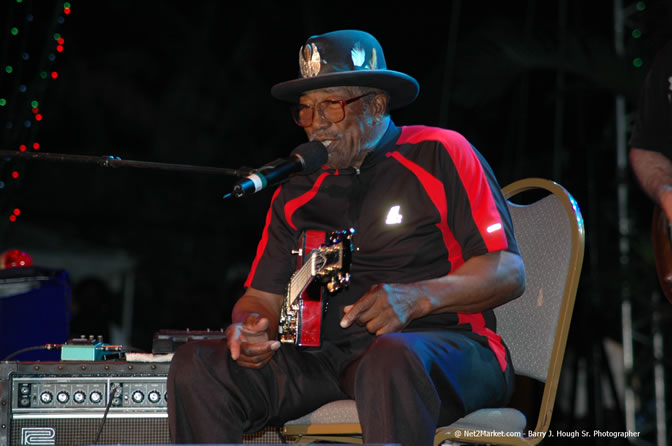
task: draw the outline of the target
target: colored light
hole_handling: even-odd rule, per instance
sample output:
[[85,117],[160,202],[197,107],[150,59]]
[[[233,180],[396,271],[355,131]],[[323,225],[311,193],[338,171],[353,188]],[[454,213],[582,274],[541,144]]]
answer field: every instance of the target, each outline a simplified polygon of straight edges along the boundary
[[636,39],[640,38],[642,35],[642,33],[640,29],[636,28],[632,30],[632,37]]
[[64,51],[62,50],[64,49],[62,45],[57,45],[56,49],[58,53],[59,51],[59,53]]
[[643,61],[641,58],[637,57],[638,58],[634,58],[632,63],[633,63],[634,66],[638,68],[642,67],[643,63]]
[[54,79],[58,78],[58,73],[55,71],[51,73],[51,77]]
[[643,1],[638,1],[636,5],[636,9],[639,11],[644,11],[646,8],[646,3]]
[[54,33],[53,35],[53,39],[56,41],[61,38],[61,35],[58,33]]
[[27,90],[27,86],[25,84],[21,84],[20,86],[19,84],[19,90],[21,93],[25,93]]
[[38,142],[34,142],[36,143],[33,143],[33,149],[38,150],[40,148],[40,144]]
[[19,146],[19,150],[22,152],[25,152],[27,148],[26,145],[23,144]]
[[32,126],[32,122],[30,120],[26,120],[25,122],[24,120],[24,125],[26,128],[30,128]]
[[7,102],[5,98],[0,98],[0,106],[5,106]]
[[54,62],[56,58],[56,55],[53,53],[49,53],[48,57],[49,61]]
[[6,184],[2,181],[0,181],[0,189],[4,189],[5,185]]
[[15,222],[16,221],[16,217],[15,215],[11,215],[9,218],[9,219],[11,222]]
[[64,44],[64,40],[62,37],[58,39],[57,42],[58,44],[62,45]]
[[36,108],[39,106],[39,102],[37,100],[33,100],[32,102],[31,100],[31,107]]
[[13,67],[11,65],[7,65],[5,68],[5,71],[9,74],[11,74],[13,71]]
[[23,60],[26,61],[30,59],[30,54],[26,52],[25,51],[22,55]]
[[71,9],[69,8],[64,8],[64,13],[67,15],[69,15],[71,11]]
[[47,79],[48,75],[48,73],[43,71],[43,72],[40,73],[40,77],[43,79]]
[[64,2],[63,7],[66,9],[70,9],[71,7],[71,6],[70,2]]
[[13,27],[10,29],[10,33],[15,36],[18,35],[19,31],[19,29],[15,27]]
[[39,113],[39,108],[37,107],[33,107],[32,110],[33,113],[35,114]]
[[17,179],[19,176],[19,175],[18,171],[13,171],[11,174],[11,175],[13,179]]
[[39,114],[36,114],[35,118],[37,121],[41,121],[43,119],[43,115],[38,113]]
[[17,216],[19,216],[21,214],[21,210],[19,208],[15,208],[13,211],[13,214]]

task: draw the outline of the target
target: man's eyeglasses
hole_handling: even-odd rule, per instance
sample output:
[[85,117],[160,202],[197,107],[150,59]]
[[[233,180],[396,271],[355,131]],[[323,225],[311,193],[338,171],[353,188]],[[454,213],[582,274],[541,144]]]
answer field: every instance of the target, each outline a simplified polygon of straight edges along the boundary
[[345,118],[345,106],[360,99],[373,94],[373,91],[347,100],[325,100],[313,106],[309,106],[302,104],[298,104],[291,107],[292,115],[296,124],[302,127],[307,127],[312,124],[315,110],[317,110],[321,118],[332,123],[337,123],[341,121]]

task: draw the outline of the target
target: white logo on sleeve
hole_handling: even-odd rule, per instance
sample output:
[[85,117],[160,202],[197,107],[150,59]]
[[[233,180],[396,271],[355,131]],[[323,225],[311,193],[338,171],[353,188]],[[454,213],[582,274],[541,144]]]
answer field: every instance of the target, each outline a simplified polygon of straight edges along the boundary
[[386,224],[389,225],[400,224],[402,221],[403,215],[399,212],[400,210],[400,205],[396,205],[391,207],[387,215],[386,220]]

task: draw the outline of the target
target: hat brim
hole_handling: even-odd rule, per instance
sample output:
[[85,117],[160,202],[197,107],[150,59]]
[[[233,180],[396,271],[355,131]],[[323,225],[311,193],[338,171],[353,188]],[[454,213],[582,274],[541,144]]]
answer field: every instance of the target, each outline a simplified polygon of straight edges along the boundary
[[314,77],[297,79],[280,83],[273,86],[271,92],[273,97],[286,102],[298,103],[300,96],[309,91],[328,87],[349,86],[372,87],[387,91],[391,96],[390,106],[391,110],[399,109],[413,102],[419,93],[419,83],[412,77],[400,72],[389,70],[363,70],[357,71],[327,73]]

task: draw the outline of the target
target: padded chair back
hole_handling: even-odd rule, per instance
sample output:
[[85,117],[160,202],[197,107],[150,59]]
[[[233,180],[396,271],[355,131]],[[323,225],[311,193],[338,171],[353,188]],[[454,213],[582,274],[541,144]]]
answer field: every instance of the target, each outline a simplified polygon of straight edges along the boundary
[[563,203],[557,195],[551,194],[531,204],[521,206],[509,202],[509,209],[514,223],[515,233],[526,270],[526,290],[522,296],[495,309],[497,320],[497,331],[505,341],[511,352],[514,368],[517,374],[533,378],[545,383],[552,356],[558,322],[564,322],[561,310],[567,279],[571,268],[572,240],[571,222]]

